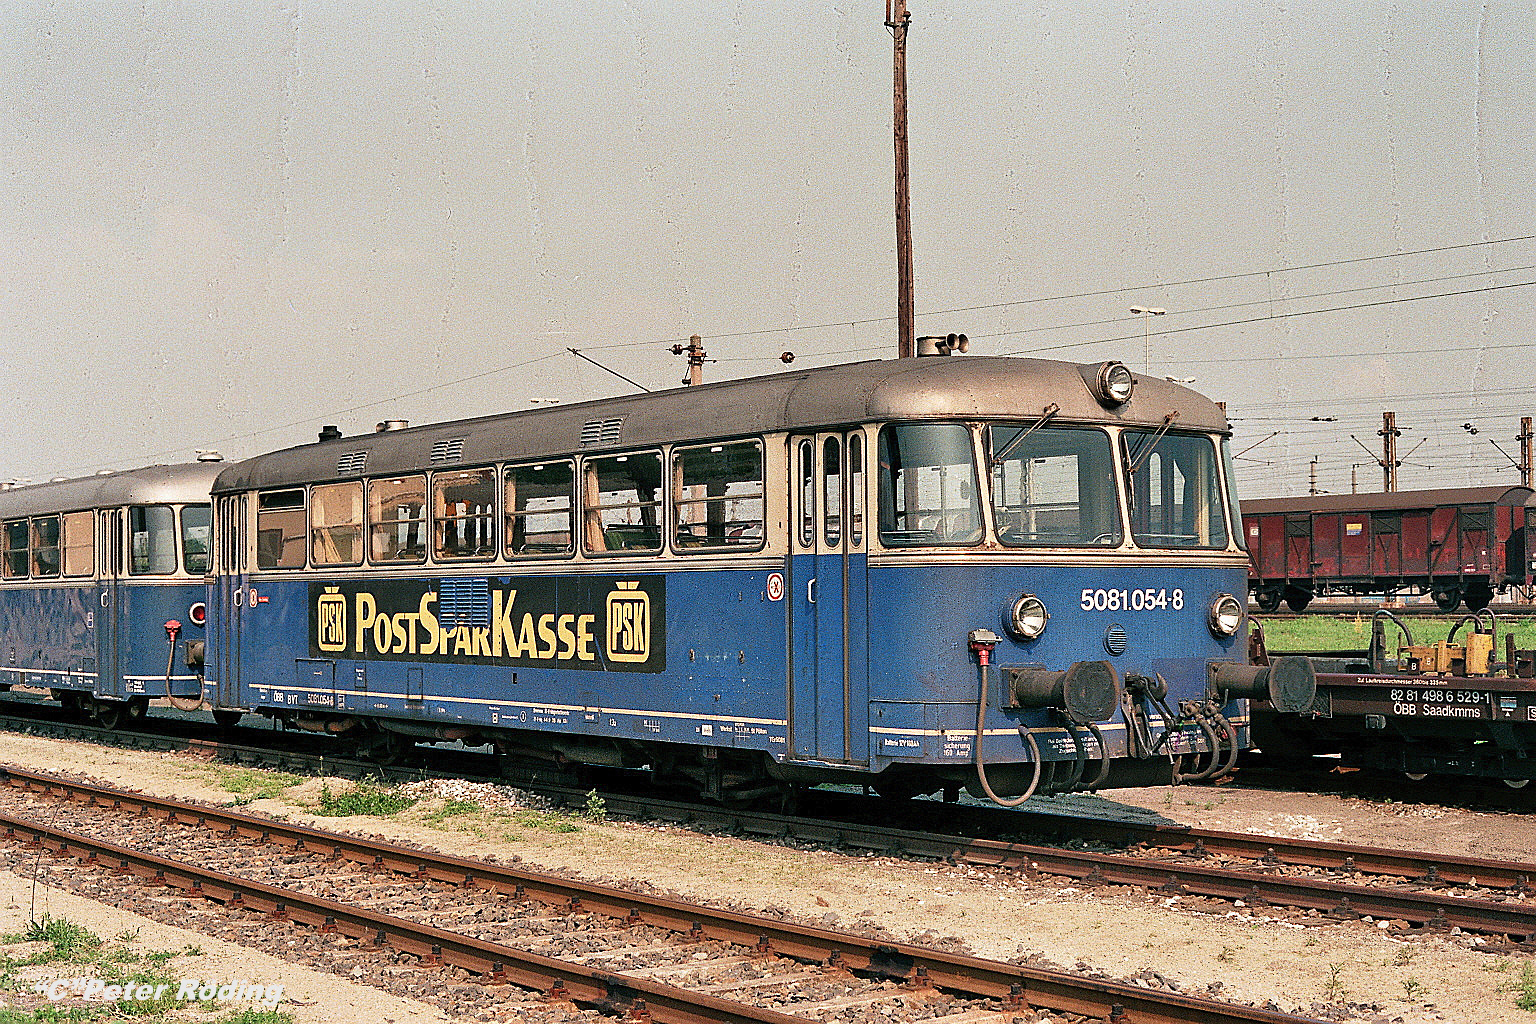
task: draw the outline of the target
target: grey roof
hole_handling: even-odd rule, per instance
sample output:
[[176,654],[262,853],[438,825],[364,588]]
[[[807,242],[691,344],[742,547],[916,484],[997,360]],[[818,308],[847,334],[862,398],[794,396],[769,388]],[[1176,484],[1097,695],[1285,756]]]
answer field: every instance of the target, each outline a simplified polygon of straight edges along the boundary
[[176,465],[159,465],[74,479],[23,486],[0,491],[0,518],[12,519],[21,516],[140,504],[163,503],[206,503],[214,480],[226,465],[215,462],[196,462]]
[[1240,505],[1244,515],[1315,512],[1345,512],[1400,511],[1462,505],[1526,505],[1536,492],[1522,486],[1494,486],[1330,495],[1323,495],[1241,500]]
[[1037,417],[1049,403],[1060,405],[1058,422],[1105,421],[1137,425],[1160,425],[1167,414],[1177,410],[1176,427],[1226,432],[1226,416],[1213,402],[1193,391],[1158,378],[1138,376],[1132,400],[1118,409],[1105,409],[1089,390],[1100,365],[1020,358],[966,356],[867,361],[457,421],[318,442],[257,457],[230,466],[215,484],[219,491],[418,471],[442,463],[471,465],[600,450],[646,446],[687,439],[707,439],[886,420],[935,418],[1016,419]]

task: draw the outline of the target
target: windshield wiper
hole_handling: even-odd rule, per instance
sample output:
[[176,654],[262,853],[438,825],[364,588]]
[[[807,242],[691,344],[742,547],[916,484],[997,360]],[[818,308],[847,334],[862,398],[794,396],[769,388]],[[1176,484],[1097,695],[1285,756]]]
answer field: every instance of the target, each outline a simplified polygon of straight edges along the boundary
[[1179,414],[1176,409],[1165,416],[1162,424],[1151,436],[1143,435],[1145,448],[1136,453],[1127,453],[1127,475],[1133,478],[1156,448],[1160,441],[1166,434]]
[[1043,426],[1060,411],[1057,404],[1053,403],[1043,408],[1041,417],[1032,425],[1014,436],[1002,449],[992,456],[989,465],[989,469],[995,469],[1002,464],[1011,453],[1031,434]]

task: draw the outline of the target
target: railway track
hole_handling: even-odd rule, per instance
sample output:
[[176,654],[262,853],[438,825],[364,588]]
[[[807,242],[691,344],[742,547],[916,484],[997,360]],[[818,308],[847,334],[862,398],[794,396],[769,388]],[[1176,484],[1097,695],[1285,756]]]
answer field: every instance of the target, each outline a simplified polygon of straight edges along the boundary
[[[94,882],[122,895],[131,884],[198,912],[214,905],[247,922],[247,936],[305,925],[328,942],[330,960],[350,967],[389,952],[427,971],[449,971],[448,983],[473,976],[493,1004],[508,985],[544,994],[548,1001],[643,1020],[696,1024],[731,1021],[789,1024],[810,1019],[922,1020],[950,1024],[1002,1024],[1033,1008],[1126,1024],[1204,1023],[1298,1024],[1308,1018],[1141,988],[1132,984],[1024,967],[738,913],[268,819],[13,769],[0,792],[0,827],[20,869],[38,854],[80,865],[61,872],[75,886]],[[69,829],[53,823],[67,814]]]
[[[1046,812],[1010,812],[988,807],[914,801],[901,804],[901,816],[914,827],[897,830],[875,822],[890,815],[891,803],[856,794],[814,791],[802,814],[790,815],[732,809],[658,798],[646,787],[604,787],[601,794],[610,817],[660,821],[778,841],[789,841],[1062,878],[1087,886],[1132,886],[1162,893],[1284,908],[1337,920],[1368,918],[1391,922],[1399,932],[1458,930],[1491,937],[1494,948],[1531,947],[1536,930],[1536,864],[1225,832],[1173,824],[1125,821]],[[493,757],[461,752],[447,759],[440,771],[402,770],[293,750],[183,737],[174,743],[209,757],[252,766],[357,777],[382,774],[396,782],[433,775],[495,781]],[[561,806],[582,807],[587,789],[535,782],[527,786]],[[102,729],[54,722],[44,730],[53,734]],[[170,737],[145,735],[143,743],[153,749],[165,749]],[[1020,835],[1053,839],[1056,845],[994,838]],[[15,769],[11,778],[25,780],[28,774]]]

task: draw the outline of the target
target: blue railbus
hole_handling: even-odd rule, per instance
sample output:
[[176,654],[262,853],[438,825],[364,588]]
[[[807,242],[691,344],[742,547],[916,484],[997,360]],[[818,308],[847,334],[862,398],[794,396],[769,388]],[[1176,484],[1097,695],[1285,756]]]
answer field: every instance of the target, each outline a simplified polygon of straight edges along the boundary
[[1246,695],[1277,690],[1294,699],[1309,680],[1246,665],[1246,566],[1222,410],[1191,390],[1108,363],[1084,365],[1034,359],[952,357],[874,361],[424,426],[388,421],[363,437],[325,428],[317,442],[231,464],[213,485],[215,548],[205,686],[223,717],[252,712],[326,734],[386,761],[421,741],[491,742],[513,762],[640,767],[719,799],[748,800],[826,781],[865,782],[893,796],[964,787],[1005,803],[1045,792],[1222,771],[1246,742]]
[[[46,690],[50,697],[112,729],[143,715],[151,699],[170,696],[193,702],[201,701],[201,676],[186,664],[185,645],[201,642],[205,615],[211,527],[209,488],[222,467],[215,460],[176,465],[165,465],[4,489],[0,500],[0,688],[26,687]],[[174,638],[168,635],[167,622],[178,623]]]

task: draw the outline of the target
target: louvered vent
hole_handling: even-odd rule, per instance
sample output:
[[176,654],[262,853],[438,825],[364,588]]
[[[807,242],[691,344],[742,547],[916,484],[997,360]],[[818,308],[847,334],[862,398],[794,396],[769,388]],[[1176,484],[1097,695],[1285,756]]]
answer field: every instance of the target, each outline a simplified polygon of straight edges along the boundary
[[458,462],[462,460],[463,438],[456,438],[448,440],[440,441],[434,444],[431,451],[430,460],[433,464],[442,463]]
[[439,587],[439,621],[444,628],[452,629],[461,625],[474,626],[490,626],[490,607],[487,578],[451,577],[441,580]]
[[624,421],[623,417],[617,418],[589,421],[584,425],[581,435],[581,446],[586,447],[597,445],[615,444],[619,441]]
[[369,452],[365,451],[359,451],[344,454],[339,457],[336,470],[338,474],[347,476],[360,474],[366,466]]

